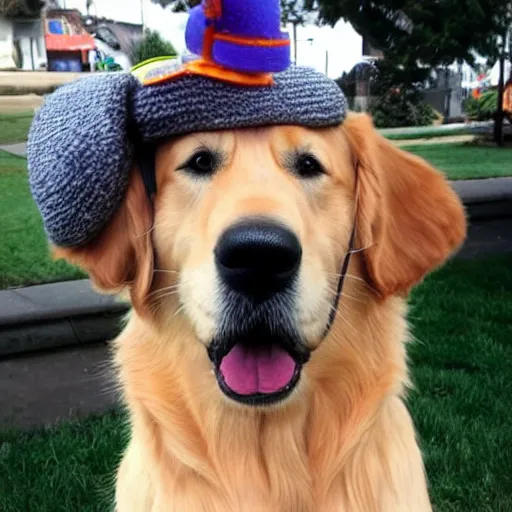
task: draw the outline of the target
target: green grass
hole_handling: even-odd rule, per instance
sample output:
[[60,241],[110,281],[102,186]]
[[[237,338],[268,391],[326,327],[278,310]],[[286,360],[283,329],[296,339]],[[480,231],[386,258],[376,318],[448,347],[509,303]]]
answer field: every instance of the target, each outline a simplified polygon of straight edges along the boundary
[[33,112],[27,112],[25,113],[18,113],[14,114],[6,113],[0,113],[0,144],[8,144],[27,141],[28,133],[33,117]]
[[[412,295],[410,317],[417,340],[409,349],[415,390],[411,393],[409,402],[425,457],[432,499],[437,512],[512,512],[512,293],[512,256],[497,256],[478,262],[455,261],[430,277]],[[102,418],[41,432],[0,434],[0,509],[4,512],[67,512],[72,510],[107,512],[112,490],[112,476],[126,441],[123,416],[109,415]]]
[[64,425],[56,430],[48,430],[25,434],[14,433],[0,434],[0,511],[8,512],[110,512],[112,508],[115,473],[127,436],[123,418],[118,414],[111,414],[100,418],[93,418],[83,422]]
[[452,180],[475,179],[512,176],[512,149],[473,145],[475,144],[458,144],[409,145],[402,149],[424,158],[437,168],[445,172],[448,178]]
[[499,512],[512,511],[512,321],[512,255],[488,258],[481,262],[454,262],[430,278],[413,294],[411,319],[418,342],[410,347],[411,362],[416,389],[411,396],[410,404],[416,424],[421,436],[434,501],[439,511],[448,512]]
[[82,272],[62,261],[57,262],[52,260],[40,217],[35,204],[30,194],[26,168],[26,160],[0,151],[0,277],[0,288],[3,288],[47,282],[76,279],[86,277]]
[[464,128],[451,130],[435,128],[428,128],[430,129],[425,129],[414,132],[400,133],[387,133],[384,129],[383,136],[390,140],[410,140],[423,139],[440,138],[457,136],[464,135],[470,135],[473,133],[469,130]]

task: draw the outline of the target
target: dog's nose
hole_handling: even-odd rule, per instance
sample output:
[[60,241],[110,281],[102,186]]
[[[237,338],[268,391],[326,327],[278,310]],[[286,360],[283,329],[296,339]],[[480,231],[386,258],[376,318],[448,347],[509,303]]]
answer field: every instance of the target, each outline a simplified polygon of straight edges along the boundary
[[258,219],[253,219],[241,222],[227,229],[221,237],[215,250],[216,263],[220,277],[233,290],[255,297],[284,290],[292,283],[298,271],[302,255],[302,248],[296,235],[285,227],[275,222]]

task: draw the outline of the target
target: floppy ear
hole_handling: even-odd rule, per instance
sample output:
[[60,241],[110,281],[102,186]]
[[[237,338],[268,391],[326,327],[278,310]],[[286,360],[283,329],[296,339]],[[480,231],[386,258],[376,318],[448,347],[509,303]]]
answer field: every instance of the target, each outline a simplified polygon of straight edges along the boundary
[[154,259],[151,231],[153,221],[151,208],[139,170],[135,169],[130,176],[127,193],[120,207],[106,226],[95,239],[83,246],[76,248],[55,247],[54,254],[57,258],[63,258],[85,269],[90,275],[95,285],[103,291],[116,293],[128,288],[132,304],[139,313],[143,313],[147,305],[147,297],[152,284]]
[[444,262],[463,242],[466,232],[466,221],[464,209],[459,199],[443,175],[423,160],[397,148],[377,133],[370,118],[364,115],[352,115],[347,118],[344,128],[355,156],[358,176],[358,240],[362,247],[367,248],[363,253],[368,280],[383,298],[396,294],[405,294],[429,272]]

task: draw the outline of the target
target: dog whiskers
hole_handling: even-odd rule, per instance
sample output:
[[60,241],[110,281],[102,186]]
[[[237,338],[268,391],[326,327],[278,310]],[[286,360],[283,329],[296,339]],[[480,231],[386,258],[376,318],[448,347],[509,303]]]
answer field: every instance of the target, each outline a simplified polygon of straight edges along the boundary
[[148,231],[141,233],[143,234],[137,235],[136,234],[136,238],[141,238],[146,236],[150,234],[154,231],[155,227],[155,225],[153,225]]
[[162,295],[171,294],[171,295],[178,292],[179,290],[179,284],[176,284],[171,286],[159,289],[152,292],[148,295],[148,298],[156,298],[160,297],[160,299]]
[[348,253],[353,254],[358,254],[367,250],[371,248],[376,244],[373,243],[365,247],[357,249],[353,249],[349,251],[348,252]]

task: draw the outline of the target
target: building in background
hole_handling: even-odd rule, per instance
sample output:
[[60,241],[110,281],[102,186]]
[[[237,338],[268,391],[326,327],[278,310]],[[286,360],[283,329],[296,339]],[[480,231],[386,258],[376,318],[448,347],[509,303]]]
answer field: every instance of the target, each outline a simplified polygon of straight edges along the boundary
[[132,59],[133,47],[143,38],[143,26],[139,24],[120,22],[99,17],[88,15],[83,18],[85,28],[94,38],[96,47],[100,55],[103,60],[110,57],[127,72],[133,65]]
[[88,69],[89,65],[89,53],[95,51],[96,47],[94,39],[85,29],[82,20],[81,13],[77,10],[55,9],[48,9],[43,18],[45,33],[45,40],[49,71],[56,71],[81,72]]

